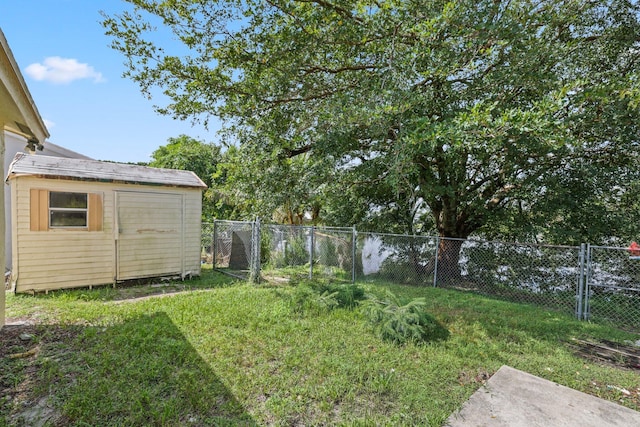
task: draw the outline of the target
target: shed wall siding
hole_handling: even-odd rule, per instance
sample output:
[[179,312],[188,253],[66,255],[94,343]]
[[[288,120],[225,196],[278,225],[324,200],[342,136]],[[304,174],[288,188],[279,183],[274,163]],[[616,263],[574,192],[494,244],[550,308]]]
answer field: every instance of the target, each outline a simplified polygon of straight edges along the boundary
[[183,195],[179,193],[118,192],[116,196],[118,216],[118,279],[124,280],[136,277],[146,277],[161,274],[182,274],[183,231]]
[[[115,197],[117,191],[136,191],[161,194],[170,193],[184,194],[185,207],[183,264],[186,268],[185,273],[200,274],[200,236],[201,190],[196,188],[153,187],[142,185],[136,185],[60,180],[51,180],[28,176],[21,176],[11,180],[12,194],[15,199],[14,210],[14,256],[12,266],[12,280],[16,283],[16,292],[36,291],[113,283],[116,279],[116,206]],[[44,231],[30,231],[30,189],[43,189],[54,191],[101,193],[103,197],[103,217],[102,230],[96,231],[61,229],[52,229]],[[169,253],[174,257],[179,257],[180,251],[175,248],[155,248],[149,248],[148,254],[155,256],[164,256]],[[146,271],[137,277],[148,277],[155,274]]]

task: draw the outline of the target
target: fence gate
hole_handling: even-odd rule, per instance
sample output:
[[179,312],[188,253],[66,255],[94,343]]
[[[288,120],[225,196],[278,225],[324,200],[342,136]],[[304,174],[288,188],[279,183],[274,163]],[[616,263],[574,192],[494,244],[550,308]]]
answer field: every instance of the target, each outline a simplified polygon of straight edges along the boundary
[[584,319],[611,323],[617,326],[636,330],[640,328],[640,257],[636,256],[626,248],[589,245],[587,250],[586,281],[583,315]]

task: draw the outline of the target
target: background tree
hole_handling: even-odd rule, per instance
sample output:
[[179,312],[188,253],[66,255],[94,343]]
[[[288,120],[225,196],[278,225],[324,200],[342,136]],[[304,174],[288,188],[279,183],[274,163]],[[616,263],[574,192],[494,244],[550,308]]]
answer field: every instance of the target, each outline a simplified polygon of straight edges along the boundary
[[320,212],[328,185],[334,172],[332,166],[323,159],[316,159],[306,155],[291,157],[284,156],[268,157],[256,154],[252,145],[245,145],[240,147],[231,146],[225,154],[225,162],[219,166],[218,176],[224,175],[225,184],[221,191],[235,208],[234,214],[236,218],[252,219],[258,216],[280,223],[297,225],[306,224],[317,224],[321,221]]
[[217,171],[218,165],[223,160],[223,154],[220,147],[210,143],[206,143],[185,135],[181,135],[175,138],[169,138],[167,144],[160,147],[152,153],[149,166],[154,167],[193,171],[209,187],[203,193],[203,221],[211,221],[215,218],[227,218],[232,209],[221,196],[219,189],[221,184],[214,179]]
[[[241,147],[249,146],[255,158],[267,162],[304,155],[314,159],[329,159],[339,173],[370,177],[370,181],[358,183],[365,189],[380,185],[389,189],[381,207],[402,203],[404,212],[412,212],[411,204],[423,203],[431,216],[424,226],[433,225],[442,237],[467,238],[522,201],[531,206],[558,190],[559,180],[554,172],[579,161],[590,166],[598,176],[633,166],[638,136],[638,71],[640,30],[637,3],[625,1],[555,0],[362,1],[352,0],[314,1],[169,1],[129,0],[134,10],[104,19],[104,25],[127,60],[127,74],[147,93],[160,86],[173,102],[157,109],[178,118],[208,119],[212,114],[226,120],[227,129]],[[439,252],[442,275],[455,279],[460,241],[442,239]],[[186,50],[171,54],[153,42],[152,20],[158,18]],[[373,178],[367,171],[371,168],[379,173]]]

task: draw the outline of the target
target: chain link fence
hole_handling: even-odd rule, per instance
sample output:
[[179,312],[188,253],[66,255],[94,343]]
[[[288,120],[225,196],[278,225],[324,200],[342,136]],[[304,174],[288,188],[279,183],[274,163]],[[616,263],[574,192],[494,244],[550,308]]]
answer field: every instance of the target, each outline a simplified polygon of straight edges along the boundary
[[536,245],[376,233],[359,233],[353,228],[265,225],[255,222],[217,221],[213,224],[203,224],[202,245],[202,260],[217,269],[240,278],[257,281],[261,278],[275,283],[305,278],[320,278],[348,282],[362,281],[439,287],[471,292],[516,302],[535,304],[574,315],[579,319],[610,322],[631,329],[640,330],[640,253],[636,256],[626,248],[583,245],[579,247]]
[[517,302],[530,303],[556,308],[568,313],[578,314],[579,281],[581,264],[580,247],[541,246],[431,237],[365,233],[358,236],[358,253],[362,260],[362,268],[358,276],[360,280],[386,282],[424,286],[435,286],[473,292]]
[[323,228],[300,226],[274,225],[266,225],[261,227],[260,233],[261,239],[261,275],[268,280],[277,281],[287,281],[291,279],[310,278],[326,278],[343,281],[353,281],[353,238],[354,234],[352,229],[321,227]]
[[273,225],[266,225],[261,228],[261,274],[267,281],[287,281],[292,278],[297,279],[311,275],[310,266],[312,262],[312,248],[311,227],[304,227]]
[[536,304],[577,315],[580,309],[581,247],[531,245],[469,240],[440,239],[438,249],[438,269],[437,286],[470,291],[515,302]]
[[255,236],[256,223],[252,222],[228,221],[216,221],[212,223],[204,223],[202,237],[203,251],[202,258],[204,262],[212,264],[212,267],[233,276],[244,279],[250,279],[255,268],[255,247],[257,243]]
[[598,246],[589,246],[587,256],[587,276],[585,294],[585,304],[583,318],[596,321],[612,323],[618,326],[633,328],[640,328],[640,254],[630,251],[626,248]]
[[323,278],[348,282],[352,282],[355,280],[354,273],[354,261],[356,257],[355,248],[355,229],[349,228],[321,227],[323,228],[313,228],[313,250],[314,260],[313,275]]
[[357,256],[360,264],[356,276],[358,280],[388,282],[400,284],[421,285],[433,285],[437,239],[433,237],[372,233],[358,233],[357,244]]

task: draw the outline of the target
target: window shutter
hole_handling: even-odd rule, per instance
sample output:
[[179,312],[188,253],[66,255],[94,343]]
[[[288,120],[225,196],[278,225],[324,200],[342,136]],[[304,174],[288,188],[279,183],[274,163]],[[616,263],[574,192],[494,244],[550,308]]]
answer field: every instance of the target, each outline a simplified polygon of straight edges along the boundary
[[89,193],[88,198],[88,231],[102,231],[103,225],[103,210],[102,193]]
[[44,231],[48,230],[48,191],[39,189],[30,189],[30,231]]

